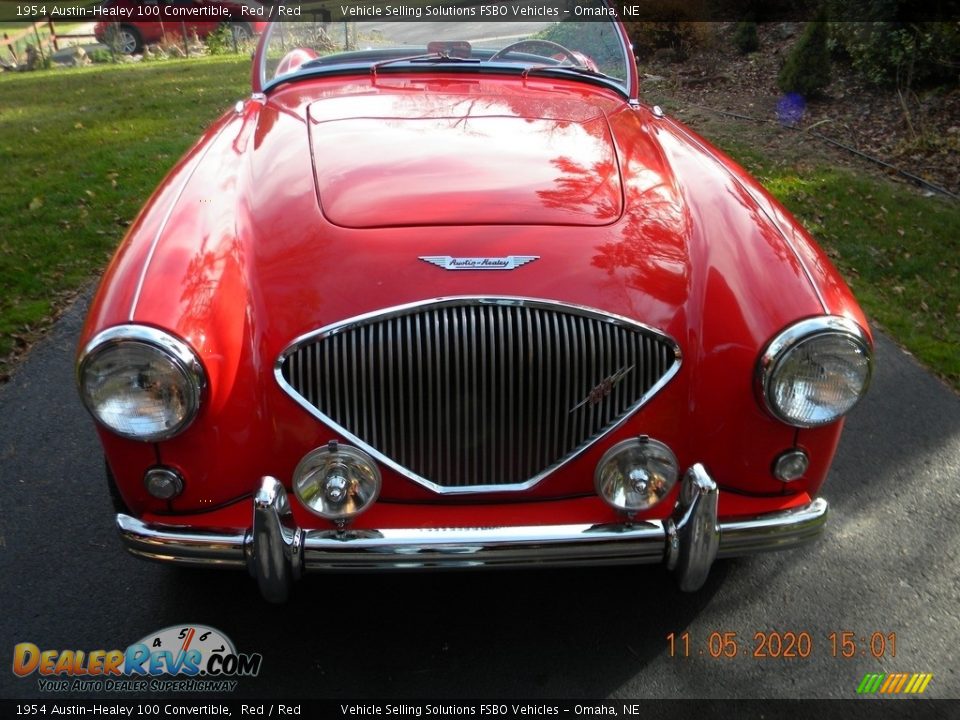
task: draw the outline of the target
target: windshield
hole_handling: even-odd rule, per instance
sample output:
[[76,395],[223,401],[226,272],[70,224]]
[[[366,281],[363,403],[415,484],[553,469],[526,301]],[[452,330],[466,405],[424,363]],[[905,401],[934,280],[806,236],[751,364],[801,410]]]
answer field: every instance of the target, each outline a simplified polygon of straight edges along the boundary
[[[603,2],[581,2],[571,11],[567,2],[554,6],[540,2],[535,5],[522,1],[495,4],[387,3],[369,1],[365,4],[326,6],[291,22],[273,22],[263,37],[259,58],[259,76],[262,89],[288,80],[325,74],[414,72],[419,70],[469,73],[492,72],[563,77],[607,85],[628,96],[630,89],[628,56],[620,30]],[[354,21],[347,12],[377,12],[377,20]],[[533,8],[538,17],[530,20],[529,9]],[[516,21],[503,18],[525,18]]]

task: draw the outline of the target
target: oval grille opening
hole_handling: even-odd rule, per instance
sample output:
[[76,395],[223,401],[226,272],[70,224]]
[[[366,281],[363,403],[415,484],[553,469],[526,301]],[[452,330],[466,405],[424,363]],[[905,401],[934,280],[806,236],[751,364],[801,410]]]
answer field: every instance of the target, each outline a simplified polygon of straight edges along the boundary
[[501,299],[451,299],[393,309],[332,325],[300,339],[280,357],[280,385],[312,413],[410,478],[440,492],[525,489],[616,427],[670,379],[679,368],[679,348],[668,336],[639,324],[593,310],[544,301]]

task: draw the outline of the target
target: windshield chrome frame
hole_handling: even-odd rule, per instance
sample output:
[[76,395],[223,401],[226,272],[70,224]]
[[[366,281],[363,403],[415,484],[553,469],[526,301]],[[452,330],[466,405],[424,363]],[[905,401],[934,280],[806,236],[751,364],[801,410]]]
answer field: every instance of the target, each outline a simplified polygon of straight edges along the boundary
[[[285,0],[280,0],[275,5],[270,5],[269,25],[261,35],[253,60],[251,72],[251,89],[253,97],[261,97],[275,86],[296,78],[296,74],[278,81],[268,81],[266,74],[265,54],[268,43],[277,24],[275,13],[277,6],[285,4]],[[620,92],[627,96],[627,100],[632,104],[639,100],[639,79],[635,56],[624,25],[617,17],[610,17],[609,22],[613,23],[617,31],[626,67],[627,76],[623,83],[615,83]],[[597,84],[587,76],[580,78],[571,76],[571,80]],[[614,7],[609,0],[600,0],[606,7]],[[614,83],[602,83],[603,87],[614,88]]]

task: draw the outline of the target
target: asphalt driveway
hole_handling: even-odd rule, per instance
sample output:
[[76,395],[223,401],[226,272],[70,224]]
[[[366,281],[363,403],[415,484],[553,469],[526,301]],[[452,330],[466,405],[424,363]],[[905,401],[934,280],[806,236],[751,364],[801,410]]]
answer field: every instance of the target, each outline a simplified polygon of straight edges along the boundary
[[[717,564],[706,588],[694,595],[681,594],[661,568],[307,578],[285,608],[263,604],[252,581],[242,573],[197,573],[150,564],[126,555],[116,537],[95,432],[74,391],[72,361],[85,301],[73,306],[0,390],[0,609],[0,698],[37,697],[37,678],[18,678],[9,670],[14,644],[27,641],[49,649],[123,648],[155,630],[180,623],[201,623],[221,629],[244,652],[263,653],[263,672],[240,682],[236,696],[348,698],[381,697],[451,698],[852,697],[865,673],[933,673],[927,697],[960,697],[960,398],[880,334],[877,370],[869,396],[852,416],[825,492],[833,510],[824,539],[810,548]],[[755,658],[757,644],[774,632],[809,633],[812,644],[807,658]],[[734,632],[739,651],[735,658],[711,658],[711,635]],[[667,635],[689,632],[690,658],[670,657]],[[856,643],[853,657],[833,656],[843,631]]]

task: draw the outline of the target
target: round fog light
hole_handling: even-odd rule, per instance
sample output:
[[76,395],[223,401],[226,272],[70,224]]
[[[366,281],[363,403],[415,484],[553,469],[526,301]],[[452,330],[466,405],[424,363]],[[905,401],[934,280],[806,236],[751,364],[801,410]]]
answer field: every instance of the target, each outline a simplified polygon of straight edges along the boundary
[[144,483],[149,494],[156,499],[169,500],[179,495],[183,489],[183,481],[180,475],[173,469],[162,467],[156,467],[148,470],[144,477]]
[[371,457],[359,449],[332,442],[327,446],[313,450],[302,459],[294,472],[293,487],[296,497],[308,510],[324,518],[340,521],[354,517],[368,508],[379,495],[381,480],[379,470]]
[[604,454],[595,472],[595,487],[598,494],[615,509],[630,512],[636,512],[653,507],[668,495],[678,478],[678,463],[672,451],[664,443],[645,437],[623,441],[612,447]]
[[775,460],[774,467],[774,474],[776,478],[784,482],[790,482],[798,479],[804,475],[808,468],[809,464],[809,458],[803,450],[797,449],[784,452]]

